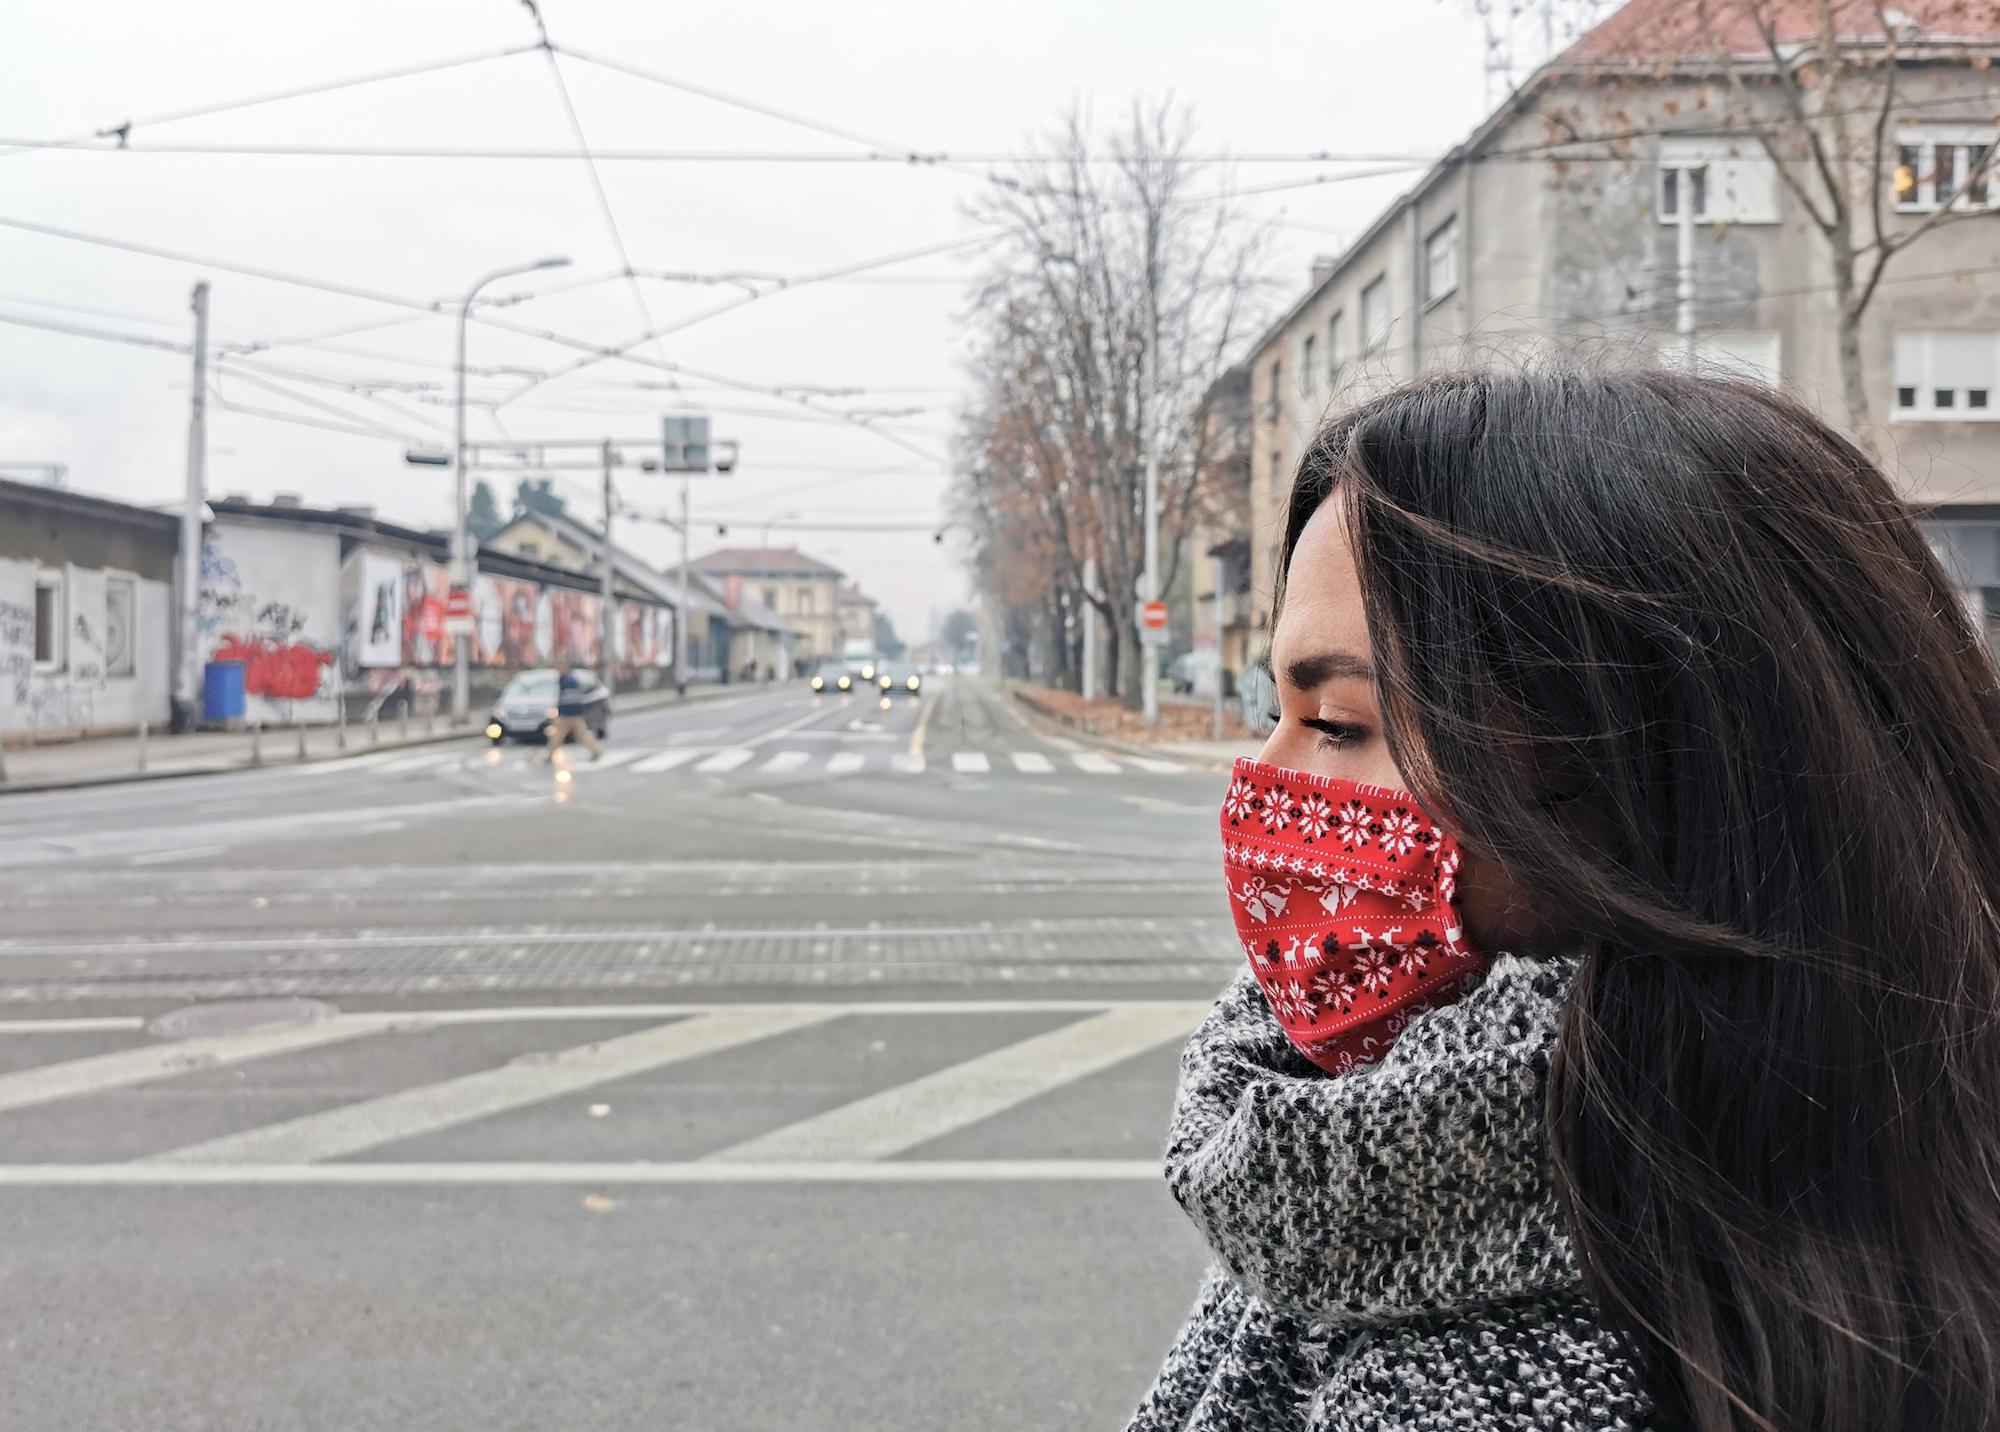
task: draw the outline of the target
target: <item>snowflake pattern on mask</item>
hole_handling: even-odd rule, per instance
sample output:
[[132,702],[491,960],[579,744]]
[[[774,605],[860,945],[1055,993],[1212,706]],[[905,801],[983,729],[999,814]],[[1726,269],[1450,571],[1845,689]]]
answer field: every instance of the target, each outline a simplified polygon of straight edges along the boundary
[[1323,1069],[1334,1073],[1380,1057],[1394,1035],[1417,1011],[1449,999],[1485,961],[1467,947],[1453,902],[1462,858],[1455,842],[1405,793],[1247,762],[1239,762],[1221,807],[1226,887],[1245,953],[1274,1014],[1296,1046]]

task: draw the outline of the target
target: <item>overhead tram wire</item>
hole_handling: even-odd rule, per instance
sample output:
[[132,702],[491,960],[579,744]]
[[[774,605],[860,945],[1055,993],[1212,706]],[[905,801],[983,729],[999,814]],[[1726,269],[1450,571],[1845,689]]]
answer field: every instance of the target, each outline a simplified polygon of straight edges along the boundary
[[24,152],[49,149],[128,148],[124,143],[102,147],[89,142],[111,136],[128,139],[131,130],[227,113],[281,101],[310,97],[394,80],[447,71],[531,52],[536,46],[522,45],[440,61],[432,61],[340,80],[324,82],[124,120],[121,124],[64,139],[26,143],[0,141],[9,147],[0,150],[0,159]]

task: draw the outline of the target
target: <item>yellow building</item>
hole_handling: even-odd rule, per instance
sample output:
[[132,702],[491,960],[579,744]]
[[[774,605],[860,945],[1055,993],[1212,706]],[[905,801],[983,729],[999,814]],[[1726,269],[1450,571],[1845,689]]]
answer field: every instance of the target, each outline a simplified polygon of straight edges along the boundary
[[722,588],[725,604],[734,609],[748,599],[771,611],[799,634],[791,656],[808,664],[839,658],[842,642],[840,601],[843,572],[794,548],[730,548],[709,553],[692,561],[691,571],[706,576]]

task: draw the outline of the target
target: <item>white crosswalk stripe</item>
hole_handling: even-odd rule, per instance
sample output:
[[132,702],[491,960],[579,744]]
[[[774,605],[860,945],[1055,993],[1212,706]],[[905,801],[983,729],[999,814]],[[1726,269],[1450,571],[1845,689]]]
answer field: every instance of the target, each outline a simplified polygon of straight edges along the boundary
[[959,751],[952,754],[952,769],[959,773],[974,774],[987,773],[990,769],[990,763],[987,756],[982,752]]
[[796,750],[788,750],[775,753],[764,764],[762,768],[765,772],[780,773],[794,771],[805,765],[811,759],[810,752]]
[[1131,765],[1146,772],[1156,774],[1175,774],[1183,772],[1186,768],[1178,763],[1158,758],[1133,755],[1125,758]]
[[1036,752],[1016,752],[1011,754],[1011,760],[1016,769],[1025,774],[1051,774],[1054,768],[1048,757]]
[[831,775],[841,775],[850,774],[865,768],[866,758],[862,753],[849,751],[834,753],[827,762],[827,773]]
[[699,748],[666,749],[636,762],[631,768],[634,773],[653,774],[671,770],[694,760],[703,755],[704,751]]
[[595,762],[590,763],[598,769],[609,769],[633,762],[647,753],[644,748],[617,748],[605,750],[603,755]]
[[745,748],[731,748],[717,753],[700,762],[694,769],[698,772],[706,774],[720,774],[734,770],[754,759],[755,751]]
[[[0,1134],[12,1139],[0,1185],[454,1182],[622,1182],[614,1171],[647,1171],[638,1181],[672,1183],[997,1180],[1137,1178],[1146,1164],[1091,1147],[1118,1123],[1084,1134],[1066,1124],[1047,1151],[1008,1142],[984,1159],[967,1144],[925,1148],[1183,1040],[1208,1008],[1206,1000],[832,1001],[443,1010],[334,1016],[314,1023],[174,1040],[15,1071],[0,1078]],[[893,1082],[878,1082],[848,1064],[834,1066],[841,1102],[795,1101],[776,1119],[759,1099],[743,1105],[739,1126],[692,1148],[643,1112],[652,1095],[632,1083],[675,1065],[695,1065],[684,1077],[699,1088],[708,1076],[698,1062],[745,1051],[772,1059],[824,1041],[823,1029],[849,1019],[927,1024],[941,1017],[1018,1019],[1025,1015],[1057,1020],[966,1057],[952,1041],[936,1041],[922,1063]],[[262,1108],[261,1093],[288,1086],[284,1059],[303,1055],[332,1070],[315,1078],[340,1088],[343,1066],[381,1061],[380,1041],[418,1041],[403,1054],[427,1067],[429,1041],[584,1017],[621,1022],[630,1031],[513,1058],[262,1124],[215,1123],[214,1113]],[[222,1067],[232,1070],[228,1081],[192,1079],[148,1102],[157,1131],[135,1150],[130,1122],[113,1116],[104,1126],[123,1147],[90,1157],[65,1136],[61,1163],[35,1163],[42,1106],[61,1100],[83,1101]],[[568,1154],[517,1152],[533,1120],[565,1117],[560,1101],[578,1096],[605,1098],[630,1124]],[[19,1038],[101,1031],[103,1020],[36,1020]],[[74,1115],[87,1128],[102,1110],[80,1101]],[[452,1130],[451,1144],[396,1149]],[[1170,1087],[1170,1067],[1156,1060],[1149,1076]],[[900,1048],[919,1036],[889,1033]]]
[[1120,773],[1120,767],[1108,757],[1099,754],[1087,752],[1080,752],[1072,756],[1072,762],[1083,773],[1096,775]]
[[389,774],[410,772],[448,765],[459,765],[463,759],[463,753],[456,749],[443,752],[432,752],[416,756],[406,756],[375,767],[376,773]]
[[891,768],[899,774],[922,774],[926,768],[926,758],[920,754],[898,753],[891,758]]

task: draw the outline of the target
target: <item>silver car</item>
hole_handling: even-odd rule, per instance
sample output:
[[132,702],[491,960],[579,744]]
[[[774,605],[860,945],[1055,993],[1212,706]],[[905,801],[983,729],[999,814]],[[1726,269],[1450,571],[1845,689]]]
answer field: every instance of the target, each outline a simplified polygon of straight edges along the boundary
[[[494,704],[484,734],[497,745],[510,740],[546,742],[548,728],[557,711],[559,675],[553,668],[523,669],[509,681]],[[601,740],[608,734],[609,692],[593,673],[577,669],[571,674],[584,685],[584,717],[592,732]]]

